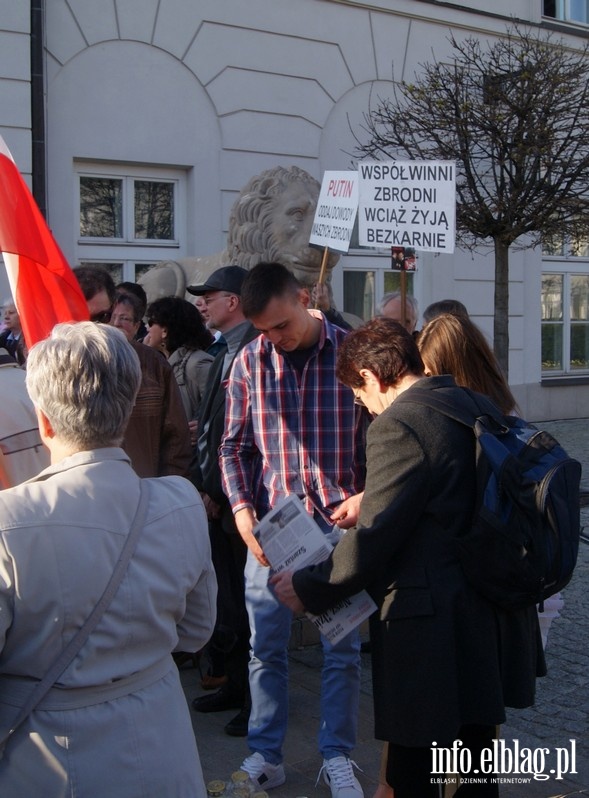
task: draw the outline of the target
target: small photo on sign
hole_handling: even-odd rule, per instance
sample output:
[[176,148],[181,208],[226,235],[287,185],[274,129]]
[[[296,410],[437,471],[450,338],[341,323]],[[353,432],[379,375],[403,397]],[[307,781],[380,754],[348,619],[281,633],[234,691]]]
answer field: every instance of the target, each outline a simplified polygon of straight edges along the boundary
[[393,246],[391,249],[391,269],[395,271],[416,271],[416,259],[415,249],[397,246]]

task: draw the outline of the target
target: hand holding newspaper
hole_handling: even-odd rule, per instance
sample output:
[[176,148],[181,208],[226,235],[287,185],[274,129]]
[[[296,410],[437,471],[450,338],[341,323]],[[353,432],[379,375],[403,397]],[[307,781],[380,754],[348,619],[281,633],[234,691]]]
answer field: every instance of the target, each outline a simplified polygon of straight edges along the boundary
[[[327,537],[306,511],[302,503],[297,496],[288,496],[279,502],[273,511],[269,512],[255,528],[254,533],[271,565],[273,573],[277,574],[284,570],[296,571],[306,566],[326,560],[333,548]],[[333,645],[345,636],[372,614],[377,607],[366,591],[362,591],[318,616],[307,613],[308,617],[326,639]]]

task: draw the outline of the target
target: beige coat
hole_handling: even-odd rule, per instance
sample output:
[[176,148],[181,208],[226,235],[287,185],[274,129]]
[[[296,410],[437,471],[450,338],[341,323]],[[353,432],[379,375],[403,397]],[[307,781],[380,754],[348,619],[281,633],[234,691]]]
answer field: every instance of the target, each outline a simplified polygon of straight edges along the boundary
[[49,453],[39,437],[38,423],[33,404],[28,394],[25,383],[26,373],[8,354],[5,349],[0,349],[0,488],[4,489],[18,484],[36,475],[49,464]]
[[[125,577],[109,609],[81,651],[46,699],[8,743],[0,768],[0,795],[4,798],[31,796],[75,798],[200,798],[206,794],[188,709],[170,651],[200,649],[211,636],[215,620],[216,582],[210,559],[207,519],[199,495],[190,483],[181,477],[149,479],[150,499],[147,520]],[[0,493],[0,727],[5,730],[36,679],[40,679],[97,602],[110,576],[139,501],[139,481],[122,449],[110,448],[74,454],[23,485]]]

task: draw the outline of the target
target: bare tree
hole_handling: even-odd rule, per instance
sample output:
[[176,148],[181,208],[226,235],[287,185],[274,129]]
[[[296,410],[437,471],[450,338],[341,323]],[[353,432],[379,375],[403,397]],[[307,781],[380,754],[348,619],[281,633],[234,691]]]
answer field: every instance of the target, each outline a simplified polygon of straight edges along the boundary
[[495,293],[494,348],[500,364],[507,375],[509,344],[509,247],[533,248],[546,239],[583,235],[589,230],[589,67],[588,44],[581,49],[569,48],[562,42],[513,27],[501,39],[484,44],[472,36],[461,42],[451,35],[452,57],[445,61],[424,64],[414,83],[394,83],[393,99],[380,99],[367,114],[358,139],[357,156],[381,159],[402,158],[455,160],[457,164],[457,239],[460,244],[473,250],[486,240],[495,246]]

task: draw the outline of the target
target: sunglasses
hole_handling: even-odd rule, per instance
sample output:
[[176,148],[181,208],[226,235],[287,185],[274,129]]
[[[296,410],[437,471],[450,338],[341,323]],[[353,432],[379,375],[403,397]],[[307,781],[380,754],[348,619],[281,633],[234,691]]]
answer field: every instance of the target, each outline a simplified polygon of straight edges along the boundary
[[96,323],[109,323],[111,319],[112,314],[112,310],[108,310],[104,311],[91,315],[90,320]]

